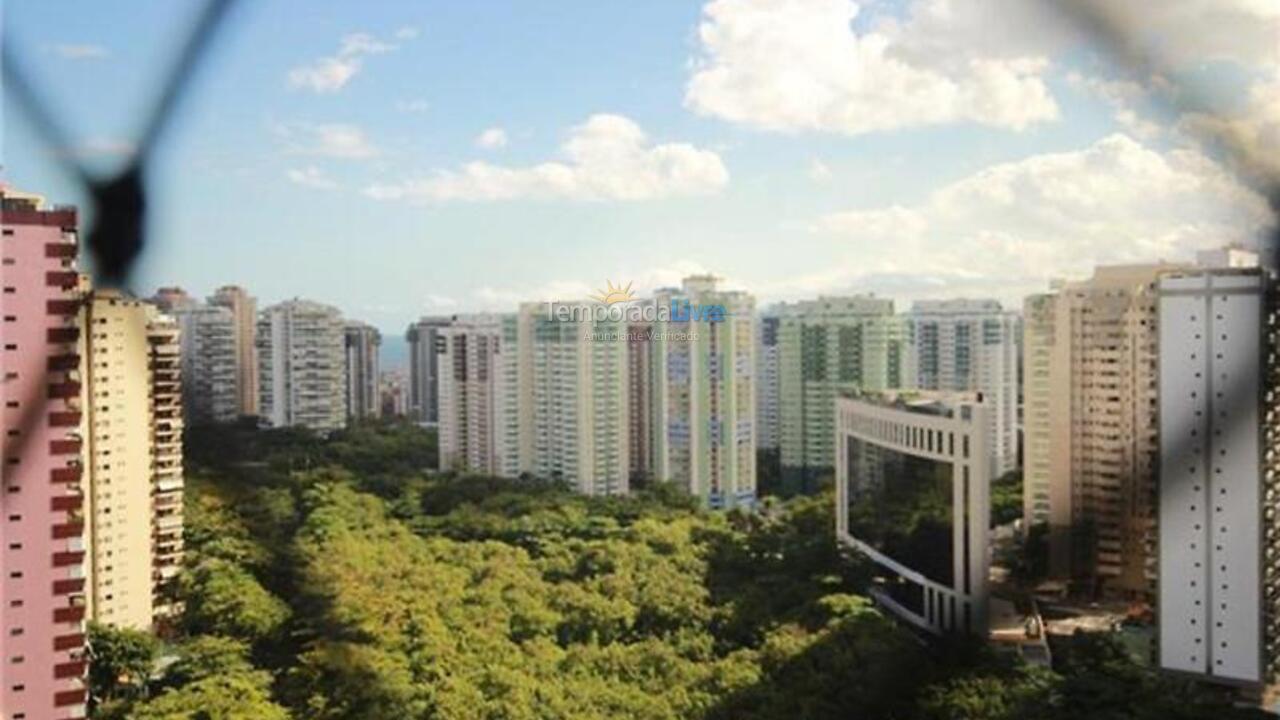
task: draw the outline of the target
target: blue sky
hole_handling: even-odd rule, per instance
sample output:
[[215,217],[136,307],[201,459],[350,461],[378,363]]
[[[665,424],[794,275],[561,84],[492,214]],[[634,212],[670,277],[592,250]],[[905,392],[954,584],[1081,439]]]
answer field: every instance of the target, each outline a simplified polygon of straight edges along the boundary
[[[767,301],[827,293],[872,291],[900,298],[991,295],[1013,304],[1053,276],[1085,273],[1094,263],[1183,258],[1199,247],[1250,239],[1274,220],[1256,195],[1203,148],[1192,117],[1157,113],[1161,83],[1119,71],[1057,21],[1009,9],[1013,0],[875,2],[858,7],[845,0],[717,0],[713,2],[345,2],[260,0],[240,3],[153,166],[153,242],[134,289],[176,284],[200,295],[223,283],[241,283],[267,303],[296,295],[326,301],[395,335],[422,313],[511,309],[519,299],[582,295],[612,279],[648,289],[695,270],[715,272]],[[119,161],[196,2],[6,0],[5,23],[61,116],[72,120],[80,154],[103,168]],[[1229,121],[1260,143],[1276,135],[1277,51],[1265,40],[1280,24],[1279,12],[1249,0],[1225,0],[1212,26],[1128,0],[1159,46],[1187,48],[1162,59],[1172,71],[1200,72],[1209,86],[1233,88]],[[63,203],[81,200],[19,111],[6,99],[3,154],[6,181]]]

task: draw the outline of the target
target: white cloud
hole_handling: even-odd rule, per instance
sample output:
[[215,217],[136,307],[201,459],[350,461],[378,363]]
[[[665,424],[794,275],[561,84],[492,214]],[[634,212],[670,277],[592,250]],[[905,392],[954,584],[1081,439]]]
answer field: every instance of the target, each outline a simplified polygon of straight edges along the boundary
[[508,142],[508,136],[504,129],[497,127],[485,129],[474,141],[477,146],[486,149],[498,149],[506,146]]
[[317,124],[303,123],[282,124],[276,127],[276,133],[283,140],[287,151],[296,154],[313,155],[341,159],[368,159],[378,155],[379,151],[366,136],[362,129],[353,125],[337,123]]
[[817,158],[813,158],[810,162],[808,172],[810,179],[816,182],[823,183],[828,182],[832,179],[833,174],[829,167],[821,160]]
[[415,39],[420,36],[420,29],[414,26],[402,26],[395,31],[394,35],[396,39],[403,40],[408,40]]
[[1112,107],[1116,122],[1129,133],[1143,140],[1152,140],[1160,134],[1161,126],[1143,117],[1140,112],[1140,105],[1146,100],[1148,93],[1147,89],[1137,82],[1121,80],[1110,80],[1095,76],[1086,76],[1074,71],[1067,75],[1068,84],[1079,91],[1087,93],[1100,99]]
[[316,166],[305,166],[307,167],[289,169],[286,173],[286,177],[293,183],[314,189],[327,190],[337,189],[339,184]]
[[861,33],[852,27],[861,7],[850,0],[713,0],[704,7],[704,18],[699,28],[701,52],[686,90],[686,105],[697,112],[769,130],[789,131],[814,130],[854,134],[905,127],[964,121],[1017,129],[1057,118],[1058,110],[1042,78],[1049,60],[1035,51],[1013,56],[930,50],[911,52],[910,33],[894,23],[882,23]]
[[[383,41],[368,33],[352,33],[342,38],[337,53],[331,56],[322,57],[312,62],[292,68],[286,76],[291,87],[309,90],[318,93],[332,93],[341,90],[362,69],[364,58],[370,55],[384,54],[398,49],[398,44]],[[409,40],[416,36],[416,30],[407,35],[401,33],[409,28],[403,28],[394,35],[399,40]]]
[[104,46],[93,44],[57,44],[52,46],[52,51],[60,57],[69,60],[87,60],[102,59],[107,57],[111,54]]
[[508,167],[473,160],[456,170],[439,170],[429,177],[367,187],[365,193],[374,199],[425,202],[464,201],[491,201],[524,198],[559,198],[581,200],[644,200],[664,197],[708,194],[718,191],[728,182],[728,173],[717,153],[684,143],[651,144],[641,128],[628,117],[599,113],[573,129],[561,149],[565,161],[550,161],[528,167]]
[[[1057,118],[1059,110],[1044,80],[1053,60],[1081,47],[1099,47],[1088,24],[1098,16],[1122,28],[1132,57],[1152,57],[1159,67],[1181,72],[1214,61],[1233,62],[1252,70],[1277,66],[1276,38],[1280,36],[1280,4],[1270,0],[1184,0],[1177,2],[1125,0],[910,0],[899,18],[888,3],[841,0],[713,0],[705,5],[698,34],[700,50],[693,62],[684,102],[694,111],[762,129],[780,131],[821,131],[851,134],[967,121],[1016,130]],[[1128,131],[1150,134],[1153,128],[1129,108],[1117,108],[1117,118]]]
[[1183,148],[1159,153],[1122,134],[1115,134],[1079,151],[1040,155],[988,168],[936,191],[922,204],[910,207],[898,206],[833,214],[820,219],[816,229],[842,239],[852,251],[850,267],[826,271],[826,284],[870,276],[884,282],[945,288],[1029,291],[1042,286],[1048,274],[1085,275],[1097,264],[1187,259],[1193,251],[1235,242],[1250,244],[1277,221],[1264,200],[1203,155]]

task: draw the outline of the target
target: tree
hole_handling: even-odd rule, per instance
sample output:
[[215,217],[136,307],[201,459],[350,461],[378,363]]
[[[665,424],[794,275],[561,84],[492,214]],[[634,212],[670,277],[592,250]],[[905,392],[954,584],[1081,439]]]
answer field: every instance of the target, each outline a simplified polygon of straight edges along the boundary
[[176,688],[169,689],[149,701],[136,705],[128,716],[133,720],[288,720],[291,716],[286,709],[271,700],[268,690],[270,676],[263,671],[206,677]]
[[264,589],[251,573],[231,562],[219,559],[209,559],[186,571],[179,579],[180,592],[185,604],[183,623],[188,633],[218,635],[239,639],[251,644],[275,634],[289,616],[288,606]]
[[88,675],[90,698],[95,703],[105,703],[131,700],[145,695],[147,690],[159,650],[159,642],[151,634],[141,631],[115,627],[91,622],[88,627],[88,643],[91,662]]

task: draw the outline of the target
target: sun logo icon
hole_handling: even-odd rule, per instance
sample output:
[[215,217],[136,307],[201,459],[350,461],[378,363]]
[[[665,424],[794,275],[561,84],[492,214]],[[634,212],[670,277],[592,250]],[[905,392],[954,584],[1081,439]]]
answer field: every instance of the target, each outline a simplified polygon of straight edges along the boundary
[[606,305],[612,305],[618,303],[632,301],[635,297],[632,291],[632,284],[630,281],[624,288],[621,285],[615,286],[611,280],[607,280],[606,288],[590,298]]

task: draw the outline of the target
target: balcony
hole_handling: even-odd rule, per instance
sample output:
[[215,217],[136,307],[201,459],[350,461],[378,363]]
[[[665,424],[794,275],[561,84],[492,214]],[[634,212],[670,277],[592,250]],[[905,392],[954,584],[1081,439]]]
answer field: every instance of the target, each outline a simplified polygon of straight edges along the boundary
[[46,364],[47,370],[53,372],[65,372],[78,371],[80,367],[80,356],[73,353],[65,353],[67,354],[54,355],[49,357]]
[[66,623],[79,622],[83,620],[85,616],[85,607],[68,607],[56,609],[53,614],[54,622],[59,623]]
[[78,495],[65,496],[52,498],[50,505],[52,511],[79,511],[83,506],[83,497]]
[[79,678],[85,675],[87,664],[82,661],[77,662],[61,663],[54,666],[54,675],[55,679]]
[[77,454],[81,451],[82,445],[82,441],[78,439],[64,439],[62,440],[51,440],[49,445],[51,454],[56,455],[62,455]]
[[53,525],[52,532],[53,539],[65,539],[83,537],[84,527],[83,523],[61,523]]
[[66,551],[54,553],[52,558],[54,567],[65,567],[83,564],[85,552],[82,550],[78,551]]
[[46,314],[54,316],[72,316],[78,314],[81,305],[79,301],[66,299],[54,299],[46,301]]
[[62,635],[54,638],[53,645],[55,651],[62,651],[82,648],[85,643],[85,635],[81,633]]
[[54,595],[64,595],[77,594],[83,592],[86,582],[84,578],[74,578],[70,579],[64,579],[53,581],[53,591]]
[[64,707],[76,705],[84,705],[87,701],[87,689],[82,688],[74,690],[62,691],[55,694],[54,699],[56,707]]
[[75,288],[78,283],[78,273],[71,271],[50,271],[46,273],[46,285],[50,287],[56,287],[68,290]]
[[81,413],[78,411],[63,411],[61,412],[53,412],[49,414],[49,423],[51,427],[78,427],[81,422]]
[[79,482],[82,477],[82,467],[78,465],[61,468],[55,468],[50,471],[50,478],[51,482],[56,484],[65,483],[72,483]]
[[76,327],[61,327],[57,328],[49,328],[47,331],[47,342],[56,344],[71,343],[75,343],[79,337],[79,329]]
[[44,256],[47,258],[66,259],[73,259],[77,256],[78,250],[77,246],[72,243],[63,243],[46,243]]

